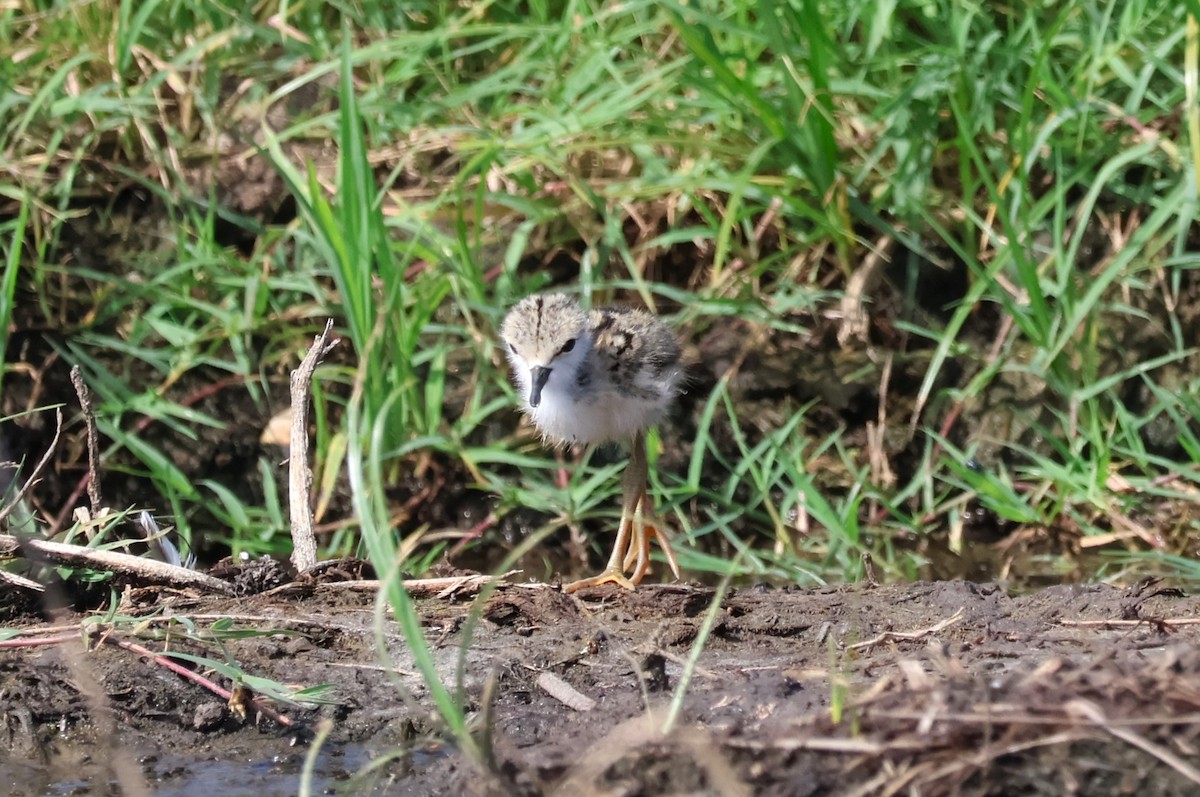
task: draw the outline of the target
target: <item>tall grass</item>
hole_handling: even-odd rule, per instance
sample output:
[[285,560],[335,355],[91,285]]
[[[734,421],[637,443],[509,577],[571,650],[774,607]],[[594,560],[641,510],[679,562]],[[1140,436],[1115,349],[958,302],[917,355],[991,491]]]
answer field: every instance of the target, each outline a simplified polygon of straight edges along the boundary
[[[5,192],[12,201],[18,203],[18,210],[16,216],[3,225],[3,257],[3,271],[0,271],[0,352],[6,349],[13,316],[15,294],[22,252],[22,245],[29,222],[31,204],[28,198],[15,192],[11,194]],[[0,368],[0,390],[3,385],[4,368]]]
[[[176,435],[198,436],[231,420],[184,404],[176,387],[219,371],[241,378],[252,404],[267,410],[271,379],[290,364],[319,317],[336,315],[352,345],[319,401],[318,460],[323,496],[333,499],[353,438],[391,486],[431,462],[493,499],[494,529],[532,507],[560,526],[601,532],[613,520],[611,465],[579,463],[565,488],[555,481],[557,461],[514,432],[511,388],[491,342],[500,313],[520,294],[568,281],[590,302],[633,297],[671,314],[692,343],[743,335],[805,377],[789,384],[772,419],[745,412],[747,388],[706,360],[696,366],[711,394],[686,397],[688,417],[665,429],[656,489],[694,545],[681,552],[690,569],[724,572],[738,550],[740,572],[805,581],[856,577],[865,550],[895,576],[914,572],[913,536],[942,533],[964,504],[977,502],[1007,520],[1107,534],[1115,517],[1161,511],[1164,473],[1191,484],[1196,410],[1178,399],[1195,391],[1195,329],[1187,314],[1195,272],[1197,39],[1194,2],[1047,3],[1015,16],[989,5],[931,2],[564,3],[410,7],[401,15],[374,3],[334,10],[307,1],[253,13],[193,2],[142,5],[112,0],[73,7],[21,2],[0,13],[4,166],[8,175],[5,258],[0,284],[0,321],[9,321],[16,290],[30,291],[29,317],[61,329],[60,356],[83,365],[99,397],[110,463],[148,481],[144,499],[170,509],[185,527],[208,506],[237,550],[286,545],[269,460],[258,497],[185,472],[135,420],[146,414]],[[867,309],[868,330],[844,346],[869,353],[853,378],[878,409],[827,408],[838,359],[807,356],[836,340],[841,316],[852,305]],[[237,209],[218,167],[266,159],[297,212]],[[992,440],[981,409],[1014,384],[1035,397],[1038,411],[993,410],[1018,436]],[[343,408],[355,373],[362,374],[360,419],[374,428],[368,445]],[[407,521],[404,551],[428,561],[420,521]],[[124,222],[129,253],[91,243]],[[866,442],[865,415],[888,425],[884,448]],[[882,391],[889,352],[901,390]],[[333,548],[352,551],[358,538],[343,531]]]

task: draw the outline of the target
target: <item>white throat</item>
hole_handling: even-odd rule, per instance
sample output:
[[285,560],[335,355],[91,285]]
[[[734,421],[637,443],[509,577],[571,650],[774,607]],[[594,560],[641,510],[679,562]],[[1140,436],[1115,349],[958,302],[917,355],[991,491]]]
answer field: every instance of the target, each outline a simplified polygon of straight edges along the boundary
[[[626,439],[660,421],[675,393],[671,387],[654,391],[657,399],[647,400],[644,392],[640,395],[613,384],[608,373],[593,363],[594,354],[590,338],[580,337],[574,349],[543,363],[528,361],[510,351],[509,356],[520,389],[525,411],[547,440],[570,444],[585,444]],[[535,367],[547,368],[551,371],[545,378],[536,407],[531,404]],[[669,381],[674,382],[677,374],[672,374]]]

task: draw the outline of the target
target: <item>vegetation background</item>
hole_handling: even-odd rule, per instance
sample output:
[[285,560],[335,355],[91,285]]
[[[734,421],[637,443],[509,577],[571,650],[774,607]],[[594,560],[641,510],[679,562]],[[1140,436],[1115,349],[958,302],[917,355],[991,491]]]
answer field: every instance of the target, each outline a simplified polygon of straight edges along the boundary
[[[0,5],[0,418],[15,456],[36,457],[52,436],[47,406],[75,403],[66,374],[77,363],[96,397],[108,505],[151,509],[207,562],[225,554],[288,552],[282,448],[259,437],[286,404],[287,375],[328,316],[346,340],[318,375],[314,425],[317,510],[327,556],[366,552],[417,573],[444,559],[492,571],[515,559],[532,578],[560,577],[608,548],[620,457],[548,453],[520,423],[494,330],[508,305],[528,292],[561,285],[588,300],[642,303],[670,316],[688,346],[690,390],[655,442],[657,499],[679,530],[679,559],[687,571],[794,582],[861,578],[868,553],[880,578],[956,575],[1058,579],[1165,569],[1193,578],[1200,446],[1197,166],[1200,161],[1197,0],[993,3],[950,0],[382,3],[13,0]],[[85,462],[78,419],[34,508],[55,535],[77,537],[68,516]]]

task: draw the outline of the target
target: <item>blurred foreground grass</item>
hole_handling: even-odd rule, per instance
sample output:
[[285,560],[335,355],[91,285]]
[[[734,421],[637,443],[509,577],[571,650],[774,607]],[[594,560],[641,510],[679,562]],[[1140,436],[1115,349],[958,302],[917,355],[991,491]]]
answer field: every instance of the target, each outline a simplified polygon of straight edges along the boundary
[[[473,528],[486,555],[566,529],[605,550],[616,509],[614,467],[594,456],[559,480],[559,462],[517,426],[513,394],[493,340],[497,320],[516,297],[553,285],[575,286],[590,301],[641,301],[674,316],[693,358],[693,388],[662,434],[656,489],[684,536],[679,559],[689,570],[739,574],[802,581],[861,577],[865,552],[888,577],[912,577],[935,550],[962,551],[978,526],[1067,568],[1080,547],[1116,550],[1103,573],[1157,550],[1156,564],[1186,570],[1193,548],[1200,439],[1200,281],[1196,274],[1197,56],[1196,2],[1048,2],[1008,7],[947,1],[405,4],[300,2],[240,7],[198,2],[12,2],[0,7],[0,349],[6,349],[1,415],[73,399],[59,373],[79,363],[96,395],[108,470],[139,486],[123,496],[167,515],[187,539],[200,534],[240,552],[287,550],[278,449],[246,447],[240,472],[221,459],[188,465],[161,441],[166,434],[202,447],[277,411],[288,373],[327,314],[336,317],[349,343],[318,375],[315,470],[330,554],[360,550],[360,523],[373,558],[422,569]],[[189,400],[219,382],[219,401]]]

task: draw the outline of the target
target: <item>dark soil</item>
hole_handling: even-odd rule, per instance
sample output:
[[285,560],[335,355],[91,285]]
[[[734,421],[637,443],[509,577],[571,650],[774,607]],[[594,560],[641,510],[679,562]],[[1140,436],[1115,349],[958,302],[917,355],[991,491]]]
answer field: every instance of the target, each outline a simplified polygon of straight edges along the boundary
[[[492,764],[476,763],[433,734],[432,704],[394,622],[385,622],[386,652],[376,648],[374,596],[330,584],[235,600],[128,591],[121,612],[161,618],[152,624],[120,623],[103,644],[95,632],[86,650],[74,616],[53,619],[72,640],[49,645],[9,647],[0,652],[0,712],[7,756],[0,760],[0,789],[15,795],[128,793],[114,784],[125,760],[124,784],[143,777],[151,794],[295,794],[321,718],[334,720],[315,762],[317,793],[535,795],[1108,794],[1185,795],[1200,789],[1200,600],[1146,584],[1125,591],[1108,586],[1058,587],[1015,598],[996,585],[950,582],[806,589],[744,588],[726,594],[702,649],[675,729],[664,736],[660,730],[715,596],[713,589],[682,585],[644,587],[629,593],[606,587],[575,597],[541,584],[505,584],[480,601],[461,596],[420,600],[419,609],[441,673],[451,683],[465,643],[465,689],[479,728],[491,727]],[[286,728],[252,711],[243,721],[215,696],[115,643],[134,640],[153,650],[181,650],[237,662],[246,672],[293,685],[333,684],[338,705],[314,710],[275,704],[294,724]],[[192,617],[200,629],[227,615],[241,628],[280,631],[203,649],[180,637],[151,638],[169,616]],[[554,698],[540,683],[544,672],[556,675],[574,689]],[[494,698],[483,706],[488,679],[494,679]]]
[[[505,584],[478,600],[467,594],[422,599],[417,606],[444,682],[461,684],[484,755],[473,759],[445,735],[410,652],[393,621],[378,622],[374,595],[335,582],[292,584],[250,597],[220,600],[149,588],[125,590],[115,623],[65,609],[35,620],[50,605],[90,608],[106,604],[107,583],[43,601],[0,581],[0,622],[21,632],[0,642],[0,795],[121,794],[296,795],[309,756],[315,793],[414,795],[918,795],[1200,794],[1200,601],[1145,583],[1124,591],[1110,586],[1057,586],[1016,598],[995,584],[948,581],[803,589],[747,586],[725,594],[704,634],[716,590],[692,585],[600,589],[574,597],[542,584]],[[729,317],[682,331],[689,363],[688,390],[666,423],[660,468],[681,473],[712,386],[725,379],[751,444],[810,403],[803,432],[816,441],[837,428],[846,449],[880,451],[901,483],[927,462],[928,450],[908,422],[929,366],[930,343],[898,332],[900,320],[936,328],[966,288],[965,265],[952,275],[911,262],[917,306],[906,306],[895,278],[872,293],[870,333],[840,342],[842,312],[794,311],[780,327]],[[265,337],[255,392],[228,375],[195,368],[167,386],[146,365],[98,355],[127,385],[159,385],[164,398],[223,421],[225,428],[174,428],[145,419],[125,419],[195,484],[214,478],[252,506],[262,503],[261,465],[285,458],[259,434],[284,403],[295,336]],[[80,329],[55,318],[87,318],[93,332],[119,327],[122,320],[88,312],[98,291],[83,275],[67,271],[61,312],[47,314],[26,285],[14,321],[0,416],[23,416],[0,429],[0,460],[36,462],[54,434],[49,415],[23,412],[74,397],[59,343]],[[872,545],[914,553],[934,578],[1035,578],[1041,550],[1057,553],[1051,577],[1089,578],[1074,526],[1019,530],[974,506],[965,508],[964,550],[950,549],[946,527],[899,534],[863,510]],[[390,497],[404,536],[420,528],[486,532],[479,549],[454,559],[487,568],[542,522],[516,510],[489,527],[495,497],[476,489],[458,464],[431,456]],[[1006,463],[1006,451],[986,441],[1016,441],[1033,450],[1061,408],[1038,375],[1018,367],[1002,371],[977,406],[927,405],[921,418],[989,469]],[[272,703],[286,723],[251,708],[243,718],[230,704],[129,645],[235,663],[246,674],[293,686],[331,685],[335,703],[318,708]],[[68,236],[69,261],[102,273],[158,240],[154,199],[133,199],[104,218]],[[217,170],[196,173],[197,185],[216,184],[222,202],[267,224],[284,224],[295,214],[272,168],[224,158]],[[39,516],[64,522],[81,499],[86,453],[77,421],[69,423],[49,477],[31,497]],[[1160,355],[1146,341],[1176,339],[1146,321],[1172,315],[1135,302],[1127,328],[1110,319],[1107,373]],[[127,450],[105,460],[102,481],[108,506],[155,506],[160,496]],[[227,554],[221,522],[201,505],[190,509],[193,550],[206,565]],[[566,531],[539,549],[525,573],[577,571],[584,555],[566,542]],[[985,305],[969,319],[961,338],[986,353],[1000,337],[1001,319]],[[676,247],[654,269],[683,289],[705,254]],[[809,465],[818,486],[836,496],[860,478],[829,457]],[[942,365],[932,394],[948,393],[974,376],[976,360]],[[188,623],[203,633],[227,619],[246,634],[203,645],[186,633]],[[1176,428],[1147,429],[1146,449],[1175,457]],[[733,457],[738,451],[732,426],[718,418],[707,432]],[[1159,375],[1168,388],[1196,370],[1196,356]],[[745,540],[764,533],[747,513],[730,525]],[[1200,307],[1200,278],[1184,273],[1187,308]],[[223,244],[249,251],[262,243],[227,229]],[[488,433],[494,439],[513,433],[519,416],[513,411]],[[1200,324],[1200,313],[1190,309],[1178,324],[1183,339]],[[561,268],[537,256],[558,280],[573,280],[574,259]],[[728,475],[717,462],[704,484],[717,493]],[[882,443],[872,443],[871,428],[883,416],[893,421]],[[684,695],[677,723],[663,733],[672,699]],[[1145,390],[1141,373],[1132,371],[1123,393]],[[278,582],[233,577],[237,584],[267,590]],[[240,151],[258,126],[230,134]],[[694,649],[701,650],[689,681],[684,674]],[[325,520],[337,521],[349,508],[334,506]],[[918,255],[898,250],[897,268]],[[308,153],[324,169],[330,153]],[[204,673],[229,688],[227,673]]]

